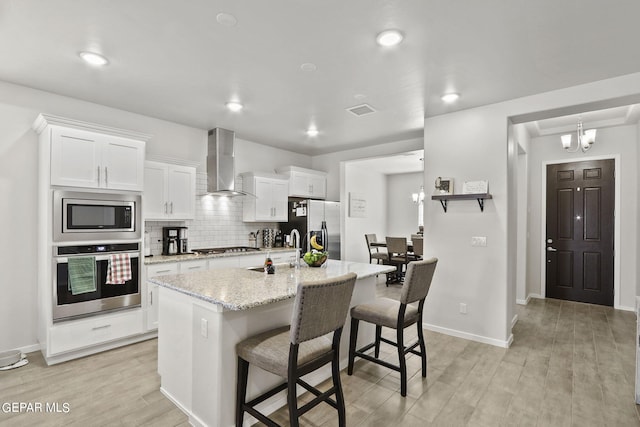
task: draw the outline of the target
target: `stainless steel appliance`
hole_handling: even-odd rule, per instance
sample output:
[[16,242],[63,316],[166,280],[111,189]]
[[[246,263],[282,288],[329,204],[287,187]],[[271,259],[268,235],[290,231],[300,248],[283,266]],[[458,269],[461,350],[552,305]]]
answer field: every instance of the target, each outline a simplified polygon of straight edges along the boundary
[[[120,243],[114,244],[59,246],[54,248],[53,267],[53,318],[54,322],[72,318],[92,315],[108,311],[135,307],[141,305],[140,284],[140,278],[141,258],[139,248],[139,243]],[[73,294],[69,276],[69,259],[76,257],[86,257],[91,256],[95,258],[95,291]],[[126,253],[130,256],[131,274],[131,279],[122,284],[107,284],[107,270],[109,263],[110,255],[115,253]]]
[[53,194],[53,242],[86,241],[128,240],[136,240],[141,238],[141,221],[140,216],[141,196],[137,194],[123,194],[101,193],[56,190]]
[[309,236],[315,233],[319,235],[323,234],[322,228],[324,220],[326,226],[327,242],[324,243],[329,254],[329,259],[340,259],[341,253],[340,220],[340,202],[316,200],[293,198],[289,198],[288,209],[288,215],[289,221],[285,223],[280,223],[280,230],[287,235],[295,228],[299,231],[303,241],[301,246],[303,252],[310,250]]
[[188,252],[188,240],[187,227],[163,227],[163,255],[176,255],[186,253]]

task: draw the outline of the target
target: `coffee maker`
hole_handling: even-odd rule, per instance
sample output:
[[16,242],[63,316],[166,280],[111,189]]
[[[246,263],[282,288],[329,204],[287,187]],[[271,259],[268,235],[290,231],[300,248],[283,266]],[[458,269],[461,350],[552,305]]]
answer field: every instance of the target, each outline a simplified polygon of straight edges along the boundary
[[188,238],[187,227],[163,227],[163,255],[175,255],[189,252],[188,251]]

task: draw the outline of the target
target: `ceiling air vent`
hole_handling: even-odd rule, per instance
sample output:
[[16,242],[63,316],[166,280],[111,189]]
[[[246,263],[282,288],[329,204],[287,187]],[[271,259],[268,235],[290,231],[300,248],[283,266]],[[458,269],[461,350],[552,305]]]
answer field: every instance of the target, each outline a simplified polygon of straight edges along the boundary
[[362,104],[353,107],[347,108],[347,112],[348,111],[357,116],[361,116],[376,112],[377,111],[370,106],[370,105],[366,104]]

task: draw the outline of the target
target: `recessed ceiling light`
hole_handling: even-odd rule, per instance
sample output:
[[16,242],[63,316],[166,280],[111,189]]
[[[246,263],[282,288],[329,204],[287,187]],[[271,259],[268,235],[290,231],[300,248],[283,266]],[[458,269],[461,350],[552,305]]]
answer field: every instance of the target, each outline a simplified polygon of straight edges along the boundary
[[306,132],[309,137],[316,137],[319,133],[320,132],[316,129],[314,128],[309,128]]
[[235,26],[237,23],[237,19],[232,15],[228,13],[219,13],[216,17],[216,21],[220,24],[230,27]]
[[403,38],[403,34],[397,30],[385,30],[377,35],[376,41],[380,46],[389,47],[397,45],[402,42]]
[[304,63],[300,66],[301,70],[306,71],[312,72],[317,70],[317,66],[315,64],[311,63]]
[[459,99],[460,95],[457,93],[450,93],[443,95],[441,98],[444,102],[449,103],[451,103]]
[[230,101],[225,104],[227,108],[231,111],[236,112],[240,111],[243,109],[243,105],[241,103],[233,101]]
[[79,56],[87,63],[94,66],[103,66],[109,63],[106,57],[96,53],[84,51],[79,53]]

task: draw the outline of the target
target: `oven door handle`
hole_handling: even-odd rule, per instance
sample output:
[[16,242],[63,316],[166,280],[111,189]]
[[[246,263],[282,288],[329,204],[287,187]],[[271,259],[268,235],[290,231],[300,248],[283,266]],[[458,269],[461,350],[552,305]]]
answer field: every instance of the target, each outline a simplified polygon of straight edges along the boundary
[[[85,254],[87,255],[81,254],[83,255],[75,255],[71,257],[54,256],[54,261],[59,264],[62,263],[68,263],[69,258],[73,258],[79,256],[95,256],[96,261],[102,261],[110,259],[110,254],[99,255]],[[130,255],[130,258],[136,258],[140,259],[140,252],[115,252],[118,253],[126,253]]]

